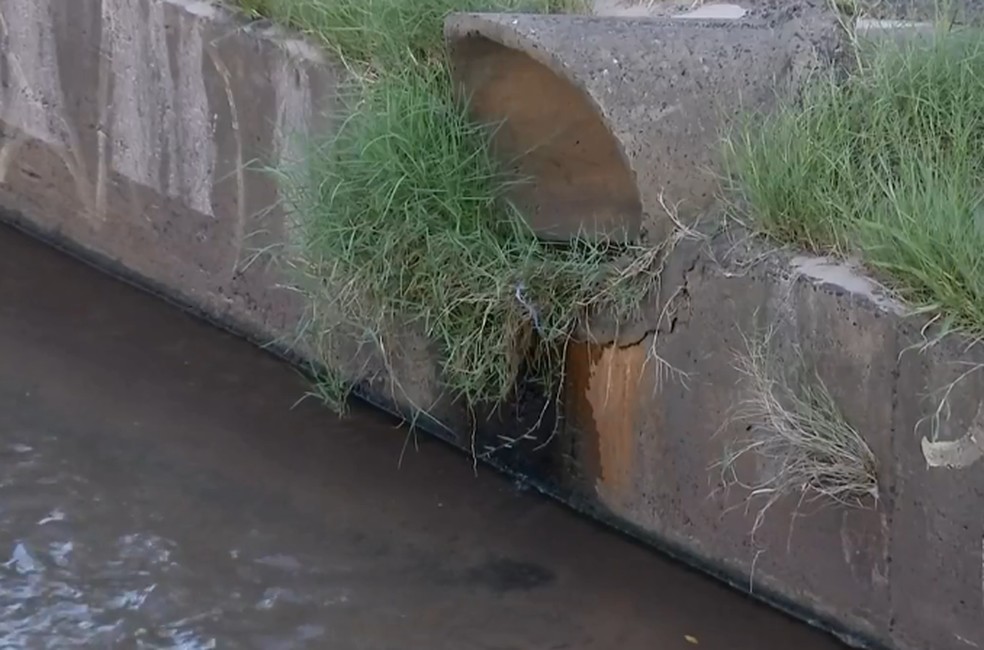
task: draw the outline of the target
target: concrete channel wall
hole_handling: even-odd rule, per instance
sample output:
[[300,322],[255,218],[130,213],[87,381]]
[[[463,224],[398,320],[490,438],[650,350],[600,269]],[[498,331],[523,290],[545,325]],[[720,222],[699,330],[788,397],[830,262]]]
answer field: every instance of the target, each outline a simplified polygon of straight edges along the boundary
[[[562,430],[543,451],[521,447],[491,456],[500,465],[531,474],[537,485],[590,514],[622,528],[809,620],[831,627],[855,642],[907,650],[954,650],[984,646],[984,428],[984,350],[952,337],[926,347],[922,324],[851,265],[772,252],[738,231],[681,241],[665,267],[660,291],[637,324],[571,347]],[[341,72],[316,49],[272,27],[247,23],[224,9],[194,0],[0,0],[0,205],[21,225],[260,343],[278,342],[287,350],[304,308],[269,253],[289,249],[289,231],[272,177],[255,168],[293,159],[297,137],[329,127]],[[558,236],[588,222],[602,231],[666,233],[676,226],[659,209],[664,201],[682,202],[685,222],[714,213],[706,170],[709,147],[737,105],[767,110],[773,101],[765,86],[779,79],[792,89],[809,70],[835,63],[840,49],[828,15],[786,5],[779,14],[752,10],[731,25],[712,20],[455,16],[447,28],[457,79],[476,93],[478,118],[515,117],[499,147],[519,147],[547,120],[560,128],[552,145],[524,163],[543,182],[524,200],[547,235]],[[781,365],[808,364],[873,454],[877,494],[853,507],[783,497],[758,518],[763,499],[724,479],[715,466],[751,426],[732,417],[749,386],[733,361],[755,331],[767,331]],[[393,374],[414,378],[397,389],[385,371],[352,377],[370,399],[399,412],[423,405],[441,416],[431,430],[468,449],[472,432],[464,413],[441,403],[435,350],[421,338],[409,335]],[[752,454],[737,467],[743,483],[766,483],[777,468]],[[501,414],[480,427],[480,441],[520,430],[514,418]],[[588,147],[571,136],[588,134]]]
[[0,2],[2,55],[0,113],[0,195],[5,206],[21,212],[24,224],[99,257],[212,317],[267,340],[271,333],[293,331],[300,307],[289,293],[273,289],[280,281],[253,253],[284,242],[284,226],[275,181],[257,167],[289,158],[295,133],[314,127],[333,101],[339,75],[319,51],[273,29],[246,30],[227,13],[205,2],[126,0],[4,0]]

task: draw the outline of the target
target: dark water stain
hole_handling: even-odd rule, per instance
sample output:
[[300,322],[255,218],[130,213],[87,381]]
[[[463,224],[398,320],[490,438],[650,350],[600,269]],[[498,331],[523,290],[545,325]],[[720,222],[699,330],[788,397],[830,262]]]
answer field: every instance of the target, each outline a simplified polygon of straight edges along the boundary
[[426,439],[399,463],[407,432],[388,418],[358,407],[344,420],[311,402],[294,405],[306,389],[296,372],[266,354],[17,234],[0,231],[0,648],[212,648],[402,650],[540,649],[625,650],[690,648],[689,634],[704,648],[735,650],[825,650],[840,647],[832,640],[573,515],[568,511],[470,464],[461,455]]
[[492,558],[470,570],[467,575],[467,579],[476,584],[482,585],[500,594],[516,591],[526,591],[547,585],[554,581],[556,577],[553,572],[541,565],[507,558]]

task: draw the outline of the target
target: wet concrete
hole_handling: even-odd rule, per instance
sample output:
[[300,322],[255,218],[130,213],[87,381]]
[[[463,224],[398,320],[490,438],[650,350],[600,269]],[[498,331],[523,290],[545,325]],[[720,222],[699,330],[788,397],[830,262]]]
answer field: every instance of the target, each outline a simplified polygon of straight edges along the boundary
[[0,548],[0,648],[130,648],[535,649],[686,648],[822,650],[839,647],[831,639],[687,570],[485,470],[475,472],[466,457],[442,444],[421,438],[401,457],[409,433],[385,417],[358,406],[344,421],[311,401],[294,406],[304,389],[303,379],[281,361],[15,232],[0,231]]

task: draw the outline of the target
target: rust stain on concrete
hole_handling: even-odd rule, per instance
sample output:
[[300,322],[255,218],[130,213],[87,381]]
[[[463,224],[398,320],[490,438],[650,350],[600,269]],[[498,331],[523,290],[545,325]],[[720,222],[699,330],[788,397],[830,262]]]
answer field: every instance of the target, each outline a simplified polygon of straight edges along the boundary
[[584,468],[587,474],[595,480],[594,486],[600,498],[609,506],[618,504],[630,497],[635,457],[636,417],[647,352],[644,345],[622,347],[578,342],[571,344],[568,350],[567,368],[568,414],[581,434]]

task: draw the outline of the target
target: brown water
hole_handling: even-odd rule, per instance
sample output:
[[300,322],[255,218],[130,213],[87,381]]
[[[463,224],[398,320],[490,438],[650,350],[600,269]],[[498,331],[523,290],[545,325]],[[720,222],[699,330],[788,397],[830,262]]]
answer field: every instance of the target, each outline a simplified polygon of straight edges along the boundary
[[0,232],[0,648],[296,648],[426,650],[515,649],[520,650],[835,649],[835,642],[584,520],[482,469],[476,478],[468,459],[440,444],[421,439],[420,449],[396,465],[407,433],[381,415],[359,408],[343,422],[312,402],[291,409],[305,387],[294,371],[258,350],[15,233]]

